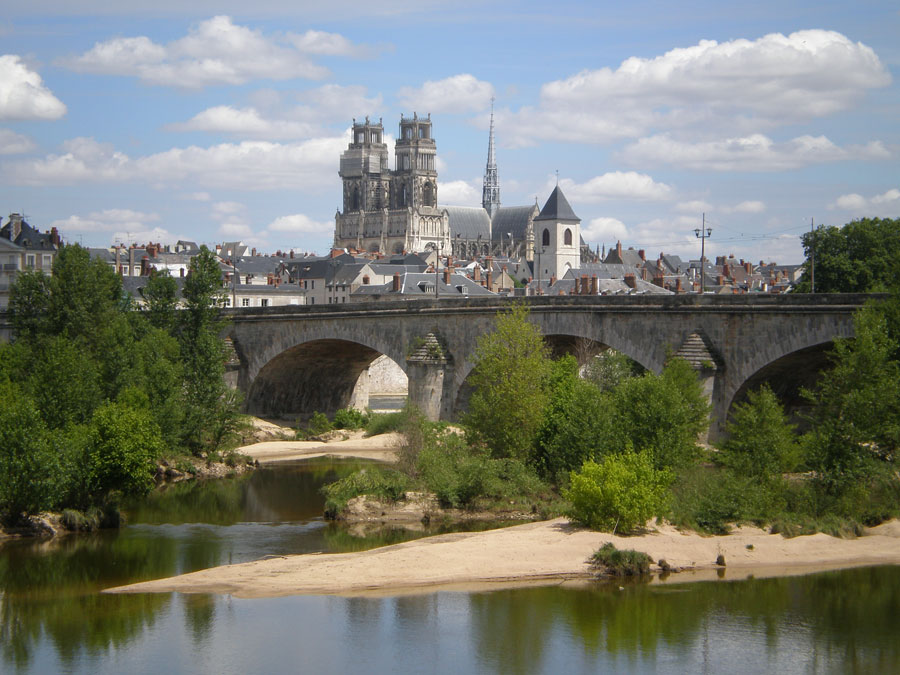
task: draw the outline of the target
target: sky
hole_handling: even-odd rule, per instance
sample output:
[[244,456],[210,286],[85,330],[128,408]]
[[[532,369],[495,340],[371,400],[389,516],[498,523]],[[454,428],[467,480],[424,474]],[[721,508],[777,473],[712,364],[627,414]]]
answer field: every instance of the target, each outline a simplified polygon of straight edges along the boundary
[[354,119],[382,119],[390,143],[398,132],[400,115],[431,115],[438,156],[439,204],[480,206],[492,98],[502,205],[544,204],[557,181],[582,222],[582,236],[591,246],[616,244],[697,259],[701,245],[694,229],[711,228],[706,254],[790,263],[804,260],[799,236],[813,224],[839,225],[861,217],[900,217],[900,10],[896,2],[762,1],[754,3],[635,1],[629,3],[438,0],[320,1],[2,0],[0,38],[0,214],[21,213],[41,231],[57,226],[66,241],[87,246],[189,240],[209,244],[239,240],[261,251],[328,251],[342,197],[338,166]]

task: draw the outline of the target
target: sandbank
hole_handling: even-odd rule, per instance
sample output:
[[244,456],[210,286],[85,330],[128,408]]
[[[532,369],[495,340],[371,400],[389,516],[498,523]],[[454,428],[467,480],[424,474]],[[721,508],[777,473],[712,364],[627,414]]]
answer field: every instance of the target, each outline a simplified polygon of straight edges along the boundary
[[366,438],[359,432],[347,432],[348,440],[314,441],[272,441],[256,443],[238,448],[237,452],[244,454],[263,464],[328,456],[343,458],[357,458],[388,462],[396,461],[395,449],[401,440],[400,435],[394,432]]
[[[644,551],[655,560],[664,559],[672,566],[691,569],[663,578],[655,576],[652,583],[661,583],[803,574],[828,569],[900,563],[900,522],[895,520],[867,531],[867,535],[850,541],[820,534],[787,539],[753,527],[742,527],[725,536],[703,536],[662,525],[641,536],[624,537],[577,528],[562,518],[483,532],[446,534],[357,553],[280,556],[246,563],[213,568],[179,576],[109,589],[113,593],[169,592],[230,594],[239,597],[272,597],[302,594],[359,595],[396,595],[445,589],[474,589],[584,581],[592,576],[586,559],[605,542],[613,542],[617,548]],[[714,565],[719,554],[725,555],[726,568]]]

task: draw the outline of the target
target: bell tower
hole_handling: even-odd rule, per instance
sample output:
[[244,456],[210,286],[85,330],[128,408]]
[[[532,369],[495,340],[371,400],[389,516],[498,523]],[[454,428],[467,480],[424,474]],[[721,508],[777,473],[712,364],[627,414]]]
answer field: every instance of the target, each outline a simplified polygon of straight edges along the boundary
[[437,209],[437,173],[435,168],[436,146],[432,134],[432,125],[430,117],[419,119],[415,113],[412,118],[400,118],[400,135],[395,144],[395,172],[392,208]]
[[534,218],[535,261],[540,267],[540,278],[547,279],[552,277],[563,278],[568,270],[580,268],[580,220],[574,212],[557,184],[538,216]]

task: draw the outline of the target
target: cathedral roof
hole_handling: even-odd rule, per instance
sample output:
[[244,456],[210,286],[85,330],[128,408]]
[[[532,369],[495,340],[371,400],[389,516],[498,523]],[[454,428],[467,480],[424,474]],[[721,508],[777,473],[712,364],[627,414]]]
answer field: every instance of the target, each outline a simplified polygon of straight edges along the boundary
[[487,212],[481,207],[446,206],[442,208],[448,212],[451,237],[459,236],[463,239],[475,239],[480,235],[486,241],[490,240],[491,222]]
[[535,214],[536,206],[529,206],[500,207],[492,219],[492,233],[495,241],[500,241],[508,233],[512,233],[514,241],[522,241],[526,239],[530,220]]
[[534,220],[573,221],[580,222],[580,218],[575,214],[559,186],[556,186],[539,214]]

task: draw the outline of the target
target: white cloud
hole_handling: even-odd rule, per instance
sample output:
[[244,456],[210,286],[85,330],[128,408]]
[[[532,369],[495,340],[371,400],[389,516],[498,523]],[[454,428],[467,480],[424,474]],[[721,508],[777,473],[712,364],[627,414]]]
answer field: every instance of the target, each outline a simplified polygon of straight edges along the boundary
[[675,205],[675,210],[684,213],[693,213],[691,214],[700,213],[711,212],[714,210],[714,206],[707,202],[700,200],[691,200],[693,201],[682,202]]
[[115,231],[112,236],[114,242],[127,243],[157,242],[164,244],[171,244],[181,240],[190,240],[191,237],[176,233],[173,233],[166,229],[161,227],[155,227],[150,229],[138,230]]
[[440,182],[438,196],[440,205],[467,205],[472,206],[479,205],[481,201],[481,192],[467,182],[462,180]]
[[58,119],[66,114],[66,106],[44,85],[41,77],[25,65],[17,55],[8,54],[0,56],[0,120],[33,120],[37,119],[52,120]]
[[725,207],[721,210],[726,213],[738,213],[757,214],[762,213],[766,210],[766,206],[764,202],[756,200],[747,200],[730,207]]
[[616,218],[608,217],[599,217],[591,220],[587,226],[582,225],[581,230],[581,235],[586,242],[604,242],[625,239],[628,235],[628,231],[624,223]]
[[193,201],[204,202],[209,202],[212,198],[209,192],[197,192],[189,193],[183,196],[184,199]]
[[250,225],[238,223],[223,223],[218,229],[218,233],[229,239],[235,238],[240,239],[247,239],[253,235],[253,231]]
[[58,228],[62,233],[77,232],[109,232],[130,233],[130,235],[120,239],[134,239],[135,233],[148,230],[148,223],[158,221],[160,216],[155,213],[147,213],[126,209],[108,209],[91,212],[86,216],[72,215],[67,218],[53,221],[51,225]]
[[481,81],[469,74],[460,74],[437,81],[426,81],[420,88],[404,87],[399,90],[398,95],[401,105],[408,110],[437,113],[464,113],[482,110],[489,105],[494,89],[490,83]]
[[361,50],[340,35],[311,31],[303,35],[287,34],[264,35],[262,31],[235,24],[229,16],[216,16],[193,26],[186,36],[165,45],[158,44],[144,36],[119,38],[97,43],[88,51],[64,64],[77,71],[115,75],[135,76],[150,84],[196,89],[212,85],[236,85],[259,79],[288,80],[297,78],[320,79],[328,74],[328,70],[312,61],[311,56],[330,55],[355,56]]
[[238,108],[223,105],[207,109],[199,113],[187,122],[171,124],[165,128],[174,131],[200,131],[236,134],[246,137],[273,139],[286,139],[308,137],[314,129],[311,125],[283,120],[265,120],[255,108]]
[[240,202],[230,201],[215,202],[211,207],[213,218],[219,220],[227,220],[232,219],[238,214],[242,214],[246,212],[246,206]]
[[22,154],[29,152],[35,148],[34,142],[26,136],[13,132],[12,130],[0,128],[0,155]]
[[829,205],[828,209],[846,211],[861,216],[885,216],[896,217],[900,209],[900,189],[894,188],[869,198],[856,193],[842,195]]
[[625,172],[618,171],[606,173],[591,179],[585,183],[578,184],[569,179],[560,179],[560,185],[570,202],[596,202],[614,199],[625,200],[652,201],[669,199],[672,193],[672,188],[667,184],[654,181],[649,175],[633,172]]
[[754,134],[746,137],[737,137],[714,141],[692,143],[677,140],[667,135],[660,135],[643,138],[625,148],[623,154],[625,161],[636,164],[668,164],[695,170],[734,171],[769,171],[788,170],[821,163],[848,160],[871,159],[886,159],[892,155],[880,142],[872,142],[863,146],[853,145],[840,147],[824,136],[800,136],[785,142],[777,142],[762,134]]
[[303,214],[291,214],[293,215],[282,216],[277,218],[265,228],[270,232],[307,233],[325,233],[334,231],[334,222],[318,222],[311,219],[307,216]]
[[29,185],[50,185],[84,183],[110,183],[134,181],[150,182],[157,186],[177,185],[183,189],[185,182],[190,181],[201,187],[209,187],[251,190],[292,189],[310,192],[335,185],[333,177],[337,160],[347,143],[347,136],[321,137],[297,143],[278,143],[263,141],[246,141],[239,143],[225,143],[207,147],[192,146],[172,149],[151,155],[133,158],[91,138],[76,138],[63,143],[64,152],[38,159],[7,162],[2,168],[9,172],[11,182]]
[[566,79],[544,84],[538,107],[525,108],[503,119],[506,136],[512,145],[529,145],[540,139],[598,143],[644,135],[654,129],[695,128],[705,132],[711,129],[758,129],[831,114],[857,104],[867,90],[889,85],[892,76],[871,48],[830,30],[805,30],[786,35],[775,33],[753,40],[739,39],[721,43],[706,39],[691,47],[674,49],[656,58],[629,57],[615,69],[584,70]]

